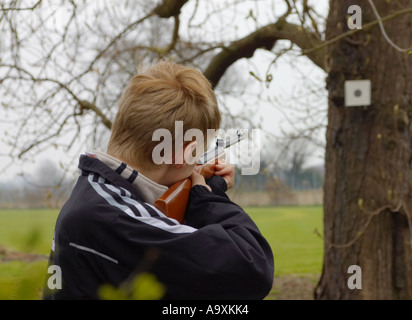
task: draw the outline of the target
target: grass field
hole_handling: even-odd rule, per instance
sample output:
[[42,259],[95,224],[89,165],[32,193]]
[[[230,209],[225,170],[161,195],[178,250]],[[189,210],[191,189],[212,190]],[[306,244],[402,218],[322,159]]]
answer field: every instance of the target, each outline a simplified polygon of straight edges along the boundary
[[275,276],[294,274],[297,275],[320,273],[322,265],[323,251],[323,241],[317,233],[323,231],[322,216],[322,207],[318,206],[311,206],[307,207],[289,207],[247,208],[245,209],[251,216],[271,246],[275,260]]
[[[55,210],[0,210],[0,299],[39,299],[46,271],[47,262],[45,258],[50,251],[55,221],[59,212]],[[275,277],[286,279],[290,277],[309,277],[313,280],[321,271],[323,252],[323,242],[315,230],[322,231],[322,207],[318,206],[308,207],[261,207],[245,208],[257,225],[272,247],[275,259]],[[23,252],[33,254],[23,256],[15,255],[17,259],[5,259],[10,252]],[[280,287],[273,290],[273,297],[275,299]],[[28,256],[34,259],[24,259]]]

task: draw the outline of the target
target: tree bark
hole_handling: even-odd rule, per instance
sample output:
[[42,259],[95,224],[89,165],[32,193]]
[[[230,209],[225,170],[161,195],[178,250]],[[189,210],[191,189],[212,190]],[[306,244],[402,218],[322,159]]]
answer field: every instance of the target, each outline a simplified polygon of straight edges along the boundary
[[[410,120],[412,116],[412,56],[397,51],[383,38],[378,26],[359,32],[328,47],[327,59],[329,100],[326,157],[326,168],[324,208],[324,222],[325,252],[322,276],[315,291],[315,299],[412,299],[412,235],[411,231],[412,195],[412,124]],[[348,30],[347,21],[347,10],[350,5],[360,5],[364,24],[376,19],[367,0],[330,0],[330,11],[327,23],[326,40],[331,39]],[[372,83],[372,104],[367,107],[344,107],[344,81],[356,79],[370,79]],[[412,46],[411,28],[412,24],[412,14],[405,14],[385,23],[385,28],[392,41],[403,48]],[[394,1],[374,1],[381,16],[385,16],[394,11],[410,6],[410,0]],[[362,289],[352,289],[348,288],[348,279],[352,274],[347,271],[350,265],[358,265],[362,271]]]

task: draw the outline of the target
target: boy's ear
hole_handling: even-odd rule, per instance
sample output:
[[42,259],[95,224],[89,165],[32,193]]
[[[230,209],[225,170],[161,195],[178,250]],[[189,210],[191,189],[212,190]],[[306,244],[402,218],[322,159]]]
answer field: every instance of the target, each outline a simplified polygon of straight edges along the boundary
[[182,168],[186,163],[191,164],[195,163],[194,162],[193,151],[195,150],[197,145],[197,141],[196,140],[189,143],[185,146],[183,148],[183,152],[178,152],[175,156],[175,160],[174,165],[178,168]]
[[195,163],[195,156],[194,158],[193,153],[196,149],[197,145],[198,145],[196,140],[195,140],[191,142],[184,148],[184,162],[190,165]]

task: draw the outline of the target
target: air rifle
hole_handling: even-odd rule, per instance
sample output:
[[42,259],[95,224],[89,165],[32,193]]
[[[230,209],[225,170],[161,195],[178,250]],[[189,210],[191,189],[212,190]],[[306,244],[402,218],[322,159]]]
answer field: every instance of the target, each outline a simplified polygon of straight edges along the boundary
[[[186,178],[175,183],[161,196],[155,201],[154,206],[167,216],[171,218],[175,219],[181,223],[183,222],[187,205],[189,199],[189,195],[192,184],[190,178]],[[199,159],[196,164],[198,166],[202,166],[200,173],[207,179],[211,178],[215,172],[215,166],[218,160],[225,158],[225,149],[245,138],[245,133],[241,130],[237,130],[236,135],[231,137],[231,136],[226,137],[226,139],[217,139],[215,147],[205,152]]]

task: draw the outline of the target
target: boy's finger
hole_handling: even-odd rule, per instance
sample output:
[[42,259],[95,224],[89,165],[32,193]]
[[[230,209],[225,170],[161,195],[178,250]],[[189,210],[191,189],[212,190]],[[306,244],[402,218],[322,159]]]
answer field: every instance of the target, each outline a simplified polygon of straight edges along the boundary
[[224,168],[224,169],[216,171],[215,174],[216,175],[227,175],[231,173],[233,171],[229,168]]
[[197,166],[195,167],[193,172],[197,174],[201,174],[202,167],[201,166]]
[[221,170],[226,168],[230,168],[231,167],[230,165],[222,164],[218,164],[214,167],[218,170]]
[[205,182],[205,180],[203,176],[195,172],[193,172],[190,178],[191,178],[192,182],[192,185],[200,184],[204,184]]
[[234,170],[234,167],[231,165],[216,165],[216,169],[219,170],[227,170],[225,171],[230,170],[228,171]]

